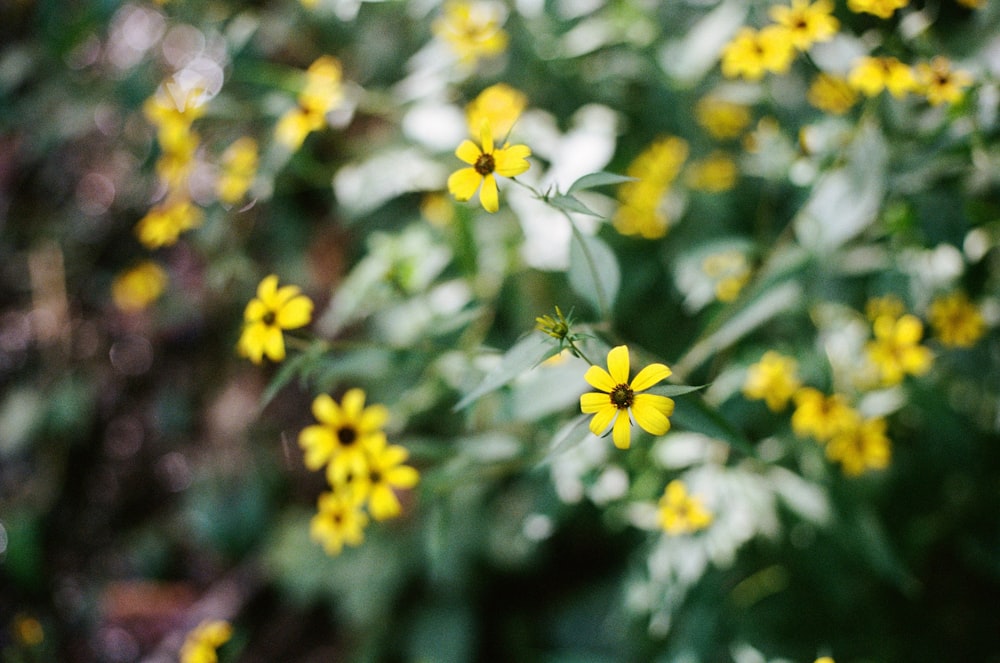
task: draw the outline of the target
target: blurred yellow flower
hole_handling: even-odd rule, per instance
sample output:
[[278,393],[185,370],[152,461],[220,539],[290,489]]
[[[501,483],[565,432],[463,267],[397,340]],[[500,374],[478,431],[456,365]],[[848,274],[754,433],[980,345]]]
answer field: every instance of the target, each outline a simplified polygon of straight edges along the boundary
[[790,32],[779,25],[770,25],[758,30],[748,27],[742,28],[724,48],[721,57],[721,67],[723,75],[728,78],[742,77],[749,80],[760,80],[767,72],[781,74],[787,72],[795,56],[795,50]]
[[711,254],[702,261],[702,271],[715,282],[715,297],[722,302],[733,302],[750,279],[751,271],[745,255],[740,250],[729,250]]
[[984,319],[978,308],[973,304],[964,292],[955,292],[935,298],[931,303],[928,312],[929,321],[936,337],[944,345],[950,347],[972,347],[983,335],[985,331]]
[[812,4],[807,0],[791,0],[791,6],[777,5],[772,5],[769,11],[771,18],[779,25],[788,31],[792,45],[799,50],[807,50],[815,43],[830,40],[836,33],[839,27],[839,22],[832,14],[835,5],[829,0],[818,0]]
[[341,65],[337,59],[325,54],[313,62],[305,73],[305,80],[302,90],[298,93],[297,106],[286,111],[279,119],[275,128],[275,139],[290,150],[297,150],[311,132],[321,129],[326,124],[326,115],[343,100]]
[[952,69],[949,59],[942,56],[936,56],[929,62],[921,62],[916,65],[917,88],[928,100],[933,105],[958,102],[963,97],[965,88],[969,87],[974,82],[972,77],[967,71]]
[[11,630],[18,643],[30,647],[34,647],[40,645],[45,639],[45,633],[44,628],[40,621],[29,614],[19,613],[14,616]]
[[217,649],[230,640],[232,633],[232,626],[225,620],[207,620],[202,622],[187,635],[180,651],[180,663],[214,663],[218,662]]
[[849,9],[853,12],[858,13],[868,13],[884,19],[892,17],[896,10],[904,7],[909,4],[909,0],[848,0],[847,4]]
[[892,294],[882,296],[874,297],[868,300],[865,308],[866,316],[871,323],[880,317],[886,316],[895,320],[905,313],[905,305],[900,298]]
[[698,497],[689,495],[685,484],[679,480],[674,480],[668,483],[658,504],[658,519],[661,528],[669,535],[678,535],[689,534],[708,527],[713,519],[711,512],[706,509]]
[[668,136],[656,140],[633,160],[625,173],[634,179],[618,186],[617,197],[620,205],[612,220],[616,230],[625,235],[639,235],[650,240],[666,236],[670,222],[661,204],[681,169],[688,155],[688,144],[680,138]]
[[628,346],[621,345],[610,350],[607,357],[608,370],[592,364],[585,374],[585,381],[601,391],[583,394],[580,399],[581,409],[584,414],[594,414],[590,424],[590,431],[596,435],[602,435],[613,425],[612,436],[615,446],[621,449],[628,449],[630,445],[632,417],[642,429],[655,436],[664,435],[670,428],[669,417],[674,411],[674,401],[666,396],[638,393],[647,390],[671,375],[672,371],[664,364],[656,363],[646,366],[629,382],[630,365]]
[[854,425],[843,428],[829,440],[826,446],[826,457],[832,461],[840,463],[843,473],[848,476],[857,476],[868,470],[884,469],[889,464],[891,457],[891,443],[886,434],[886,421],[881,418],[868,419],[863,421],[859,418]]
[[923,333],[923,323],[912,314],[905,314],[897,319],[882,315],[873,322],[874,339],[866,345],[867,356],[878,370],[883,385],[899,384],[906,375],[923,375],[930,369],[933,358],[931,351],[920,343]]
[[481,148],[472,141],[467,139],[460,144],[455,153],[458,158],[471,166],[452,173],[447,182],[449,192],[459,201],[468,201],[478,190],[481,204],[486,211],[493,213],[499,209],[498,187],[495,175],[514,177],[527,171],[530,165],[526,158],[532,154],[527,146],[506,144],[501,148],[495,147],[492,130],[488,121],[481,124]]
[[411,489],[419,482],[419,472],[412,467],[403,464],[409,456],[407,449],[398,445],[387,445],[385,436],[373,438],[372,443],[367,449],[368,455],[368,471],[366,479],[368,487],[368,511],[375,520],[383,520],[398,516],[401,511],[401,505],[395,491],[399,489]]
[[169,149],[165,148],[155,164],[155,170],[159,178],[173,191],[183,190],[196,163],[195,159],[200,139],[195,132],[187,130],[174,137],[174,141]]
[[764,400],[770,410],[776,412],[781,411],[801,385],[797,372],[798,364],[795,359],[770,350],[764,353],[759,361],[749,367],[742,391],[745,397],[752,400]]
[[188,142],[190,128],[193,122],[204,115],[206,108],[204,91],[199,89],[185,89],[173,81],[167,81],[159,86],[154,95],[146,99],[142,107],[143,113],[147,119],[157,130],[157,140],[163,150],[169,152],[182,151],[178,144]]
[[147,260],[118,275],[114,280],[111,287],[112,300],[119,309],[126,312],[135,312],[143,310],[160,297],[167,284],[167,272],[155,262]]
[[[339,404],[326,394],[317,395],[312,404],[312,412],[319,423],[305,428],[299,433],[298,442],[305,453],[304,463],[310,470],[317,470],[330,463],[338,464],[337,474],[343,472],[341,465],[349,468],[354,461],[352,456],[359,455],[363,456],[369,448],[379,448],[385,445],[385,436],[381,429],[389,419],[389,411],[385,406],[378,404],[365,406],[366,394],[361,388],[352,388],[345,393]],[[338,475],[327,475],[332,478]]]
[[221,171],[216,184],[216,192],[219,198],[223,203],[232,205],[240,201],[249,189],[257,172],[258,162],[258,146],[256,141],[249,137],[241,137],[226,148],[221,157]]
[[846,78],[820,73],[813,80],[807,92],[807,99],[811,105],[820,110],[837,115],[845,114],[857,102],[857,95]]
[[202,210],[185,197],[179,196],[170,198],[151,209],[135,226],[135,232],[140,242],[148,249],[154,249],[175,244],[181,233],[199,226],[204,218]]
[[848,75],[848,83],[855,89],[870,97],[878,95],[884,90],[888,90],[893,96],[898,98],[902,97],[907,93],[915,90],[917,83],[912,68],[893,57],[880,57],[864,56],[855,61]]
[[504,83],[499,83],[486,88],[471,102],[466,106],[466,114],[469,130],[473,135],[479,134],[484,121],[488,123],[492,129],[494,142],[501,142],[505,140],[514,124],[520,116],[527,104],[527,98],[523,93]]
[[713,137],[717,139],[729,139],[738,137],[750,123],[752,118],[749,106],[724,99],[711,95],[700,98],[695,107],[695,117],[697,122]]
[[799,437],[812,437],[819,442],[827,442],[842,430],[855,426],[859,417],[858,412],[848,405],[845,397],[841,394],[834,394],[827,396],[817,389],[810,387],[805,387],[796,391],[793,397],[796,406],[791,418],[792,429]]
[[319,496],[317,513],[312,517],[310,524],[310,535],[313,540],[322,545],[326,553],[332,556],[340,555],[344,546],[357,546],[364,542],[364,528],[368,525],[369,520],[362,507],[349,496],[327,491]]
[[986,0],[956,0],[959,4],[965,7],[972,9],[977,9],[985,6]]
[[237,344],[237,349],[240,355],[248,358],[256,364],[260,364],[265,356],[275,362],[283,361],[286,355],[283,331],[303,327],[311,321],[313,303],[307,296],[302,295],[298,286],[289,285],[278,288],[278,277],[272,274],[264,278],[258,286],[256,297],[250,300],[245,309],[243,330]]
[[508,36],[501,26],[505,17],[501,6],[490,2],[470,2],[462,0],[453,0],[445,3],[441,16],[432,23],[432,30],[435,35],[449,45],[462,63],[474,64],[481,58],[486,58],[498,55],[505,51],[508,43]]
[[687,169],[685,181],[689,187],[696,190],[715,193],[729,190],[734,186],[738,176],[738,168],[734,159],[725,153],[717,151],[702,159],[691,163]]

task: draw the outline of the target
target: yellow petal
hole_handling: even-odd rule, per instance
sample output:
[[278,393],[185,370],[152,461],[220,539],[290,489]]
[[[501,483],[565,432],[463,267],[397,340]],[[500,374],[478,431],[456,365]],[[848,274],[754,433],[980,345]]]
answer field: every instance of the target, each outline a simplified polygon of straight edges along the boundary
[[492,173],[483,178],[482,187],[480,191],[480,201],[484,209],[491,213],[497,212],[499,208],[498,191],[496,178]]
[[483,154],[492,154],[494,151],[494,144],[491,126],[488,119],[484,119],[481,124],[480,130],[482,149]]
[[307,325],[311,319],[313,308],[313,302],[307,297],[303,295],[293,298],[281,308],[277,313],[275,323],[283,329],[295,329]]
[[285,356],[285,347],[281,330],[277,327],[272,326],[267,328],[266,335],[264,341],[264,354],[270,358],[273,362],[280,362],[284,360]]
[[530,164],[525,158],[531,154],[530,149],[524,145],[516,145],[511,147],[499,150],[494,154],[495,164],[495,172],[500,175],[506,177],[514,177],[523,173],[529,169]]
[[321,422],[335,428],[339,426],[343,418],[339,405],[327,394],[321,394],[314,399],[312,406],[312,411],[315,418]]
[[389,411],[385,406],[378,404],[370,406],[364,410],[360,418],[358,425],[359,431],[364,432],[376,431],[382,428],[389,418]]
[[615,382],[614,378],[604,369],[596,365],[588,368],[584,377],[587,383],[596,388],[605,392],[610,393],[619,383]]
[[[614,383],[612,387],[622,384],[628,384],[629,372],[630,368],[628,347],[623,344],[612,349],[608,354],[608,371]],[[612,390],[608,389],[609,393]]]
[[347,421],[354,422],[360,421],[364,407],[365,399],[365,392],[359,388],[352,388],[345,393],[341,401],[341,407],[344,417]]
[[672,371],[665,364],[655,363],[647,366],[638,373],[630,385],[635,392],[643,391],[653,386],[671,375]]
[[613,406],[607,393],[590,392],[581,395],[580,400],[581,408],[582,412],[587,414],[594,413],[609,405]]
[[[665,434],[670,428],[670,422],[667,415],[672,413],[674,404],[672,400],[665,397],[648,394],[636,394],[631,410],[637,424],[650,434],[657,436]],[[668,406],[657,398],[669,402]]]
[[258,322],[264,318],[269,312],[268,307],[259,299],[253,298],[247,305],[244,312],[244,320],[249,323]]
[[473,168],[464,168],[453,173],[449,176],[447,184],[449,192],[459,201],[468,201],[475,193],[484,178]]
[[604,435],[609,426],[620,411],[616,407],[611,404],[609,400],[606,406],[597,411],[590,422],[589,427],[593,434],[599,436]]
[[335,446],[332,430],[324,426],[314,425],[305,428],[299,433],[298,444],[305,452],[304,463],[308,469],[315,471],[323,467],[329,459]]
[[261,300],[265,302],[273,298],[277,290],[278,276],[271,274],[263,279],[260,283],[257,290],[257,297]]
[[402,489],[406,489],[414,487],[419,482],[419,474],[416,469],[406,465],[402,465],[394,468],[386,473],[386,482],[392,486]]
[[615,446],[620,449],[628,449],[630,445],[631,422],[625,411],[621,411],[614,425],[612,435]]
[[466,139],[460,144],[455,153],[458,158],[469,165],[474,165],[482,153],[477,145],[471,141]]
[[398,516],[401,511],[401,506],[398,499],[392,489],[386,485],[373,486],[369,499],[369,509],[372,517],[378,520],[382,520]]

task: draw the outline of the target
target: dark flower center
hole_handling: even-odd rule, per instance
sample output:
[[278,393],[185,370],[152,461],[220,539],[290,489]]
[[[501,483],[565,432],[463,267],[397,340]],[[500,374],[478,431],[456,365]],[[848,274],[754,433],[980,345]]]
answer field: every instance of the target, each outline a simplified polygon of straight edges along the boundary
[[380,471],[376,470],[371,470],[369,477],[371,484],[379,484],[382,480],[382,475]]
[[343,446],[348,446],[354,443],[358,437],[357,432],[352,426],[345,426],[337,429],[337,436],[339,443]]
[[267,311],[261,319],[262,323],[268,326],[274,325],[276,321],[276,313],[273,311]]
[[610,394],[610,399],[613,405],[619,409],[625,409],[631,406],[634,400],[634,391],[626,384],[619,384],[613,388]]
[[481,175],[484,176],[488,175],[494,172],[495,168],[495,160],[492,154],[483,153],[478,157],[474,166],[475,171]]

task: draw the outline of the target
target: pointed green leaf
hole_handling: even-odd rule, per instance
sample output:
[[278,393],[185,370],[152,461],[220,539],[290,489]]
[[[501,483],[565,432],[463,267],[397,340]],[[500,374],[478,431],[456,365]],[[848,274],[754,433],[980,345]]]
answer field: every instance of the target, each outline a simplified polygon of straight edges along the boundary
[[505,353],[497,367],[483,379],[479,385],[470,391],[454,406],[453,410],[457,411],[463,409],[476,400],[484,395],[502,387],[542,361],[549,355],[555,354],[556,349],[549,338],[541,334],[529,334],[520,340]]
[[606,172],[597,172],[585,175],[576,180],[568,189],[567,195],[578,191],[590,189],[606,185],[614,185],[636,180],[636,178],[619,174]]
[[709,385],[676,385],[670,384],[650,388],[645,392],[670,397],[675,397],[701,390]]
[[597,213],[590,209],[575,197],[571,195],[564,195],[560,194],[548,198],[548,202],[556,207],[567,211],[579,213],[604,219],[603,215]]
[[570,263],[568,273],[569,282],[573,290],[590,302],[603,317],[607,317],[610,313],[617,295],[621,280],[620,269],[615,255],[605,242],[595,237],[585,235],[574,230],[570,246]]

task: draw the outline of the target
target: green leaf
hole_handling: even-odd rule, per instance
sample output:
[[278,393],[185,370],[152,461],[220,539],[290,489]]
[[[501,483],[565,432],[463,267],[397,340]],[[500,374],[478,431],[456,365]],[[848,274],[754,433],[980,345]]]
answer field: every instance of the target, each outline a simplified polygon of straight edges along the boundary
[[263,410],[284,387],[297,377],[306,378],[316,366],[318,361],[327,348],[326,343],[322,342],[315,342],[304,352],[287,359],[281,366],[263,392],[259,406],[259,411]]
[[689,385],[677,385],[669,384],[650,388],[645,392],[670,397],[679,396],[701,390],[709,385],[701,385],[697,386]]
[[636,178],[619,174],[606,172],[597,172],[585,175],[576,180],[568,189],[567,195],[578,191],[590,189],[606,185],[614,185],[636,180]]
[[674,412],[670,418],[672,423],[684,429],[700,433],[727,443],[735,449],[751,457],[755,457],[756,453],[750,441],[734,426],[715,409],[710,406],[700,397],[677,400]]
[[547,199],[550,204],[556,207],[567,211],[579,213],[600,218],[604,218],[604,216],[595,212],[582,203],[579,199],[571,195],[558,194]]
[[610,313],[617,295],[621,280],[621,275],[616,256],[606,243],[599,239],[579,232],[574,228],[570,248],[568,279],[573,290],[590,302],[603,317],[607,317]]
[[463,409],[479,398],[507,384],[557,351],[549,338],[541,334],[529,334],[520,340],[505,353],[501,359],[500,363],[492,372],[488,374],[478,386],[470,391],[454,406],[453,410],[457,411]]

